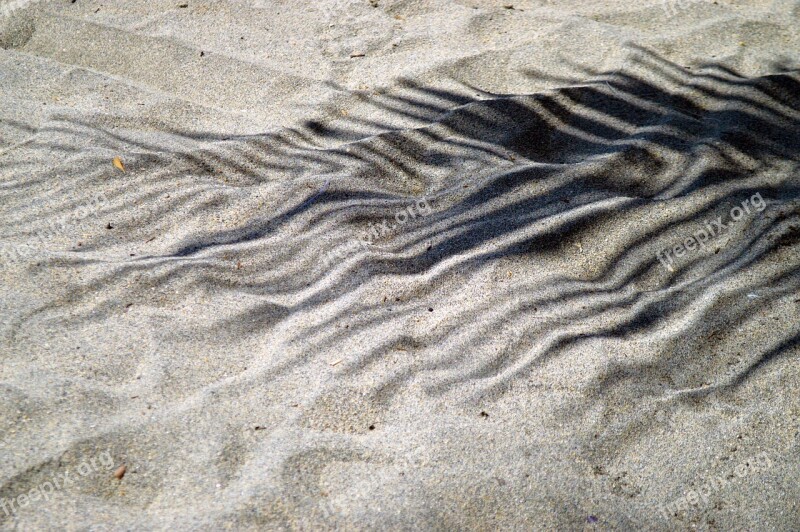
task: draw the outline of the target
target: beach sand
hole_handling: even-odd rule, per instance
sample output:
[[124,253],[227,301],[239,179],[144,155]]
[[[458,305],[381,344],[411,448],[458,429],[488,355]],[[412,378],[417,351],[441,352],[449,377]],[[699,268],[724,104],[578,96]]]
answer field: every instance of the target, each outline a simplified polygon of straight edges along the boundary
[[3,529],[133,530],[138,529],[480,529],[787,530],[800,528],[800,348],[800,1],[790,0],[647,1],[524,0],[152,1],[44,0],[9,4],[0,15],[0,523]]

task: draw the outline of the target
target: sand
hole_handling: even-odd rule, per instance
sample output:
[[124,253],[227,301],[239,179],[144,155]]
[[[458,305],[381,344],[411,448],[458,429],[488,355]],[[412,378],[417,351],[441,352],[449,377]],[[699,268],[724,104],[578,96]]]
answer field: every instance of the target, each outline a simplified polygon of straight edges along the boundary
[[137,529],[477,529],[788,530],[800,527],[800,368],[800,29],[800,2],[792,0],[647,1],[522,0],[150,1],[41,0],[0,5],[0,96],[0,525],[4,529],[132,530]]

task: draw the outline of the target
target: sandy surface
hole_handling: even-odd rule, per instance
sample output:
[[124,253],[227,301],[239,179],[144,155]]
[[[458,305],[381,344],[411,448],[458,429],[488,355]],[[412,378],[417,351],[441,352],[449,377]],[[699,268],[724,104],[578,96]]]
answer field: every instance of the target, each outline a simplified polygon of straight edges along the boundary
[[151,1],[153,0],[0,2],[0,89],[0,526],[9,529],[487,529],[796,529],[800,526],[800,366],[800,2],[793,0],[642,1],[528,0]]

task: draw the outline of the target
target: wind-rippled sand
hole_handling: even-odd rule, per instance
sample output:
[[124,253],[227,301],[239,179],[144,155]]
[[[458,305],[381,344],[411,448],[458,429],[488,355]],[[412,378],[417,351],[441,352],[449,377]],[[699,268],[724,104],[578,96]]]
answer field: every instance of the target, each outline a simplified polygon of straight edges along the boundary
[[799,354],[800,312],[800,5],[796,0],[660,2],[359,0],[345,1],[53,1],[28,2],[0,20],[0,526],[9,529],[568,529],[707,529],[792,530],[800,526]]

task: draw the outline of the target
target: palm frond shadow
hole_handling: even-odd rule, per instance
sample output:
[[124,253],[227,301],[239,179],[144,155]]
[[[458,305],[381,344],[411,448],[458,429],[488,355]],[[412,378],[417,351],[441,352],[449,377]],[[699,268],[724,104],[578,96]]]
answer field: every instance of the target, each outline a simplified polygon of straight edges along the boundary
[[[585,80],[556,80],[564,87],[536,94],[486,94],[479,99],[404,82],[393,92],[360,96],[353,116],[309,123],[267,134],[230,137],[186,131],[163,131],[154,137],[99,129],[90,122],[65,115],[51,129],[64,144],[49,147],[69,152],[73,136],[90,135],[101,145],[137,153],[137,169],[109,201],[121,225],[134,224],[119,207],[123,202],[155,204],[154,211],[135,223],[169,231],[169,213],[180,209],[189,227],[205,228],[201,218],[217,212],[228,199],[266,191],[285,200],[271,200],[275,213],[248,212],[245,223],[222,229],[195,229],[173,243],[129,259],[109,259],[103,252],[111,244],[102,237],[88,239],[80,250],[61,254],[34,267],[71,268],[103,266],[68,288],[64,299],[73,302],[92,297],[93,303],[74,312],[75,320],[98,320],[119,310],[129,286],[145,276],[148,286],[188,293],[199,289],[252,295],[259,301],[216,321],[213,327],[252,336],[289,331],[316,349],[274,361],[270,376],[294,369],[389,321],[400,323],[417,315],[434,286],[445,286],[455,275],[466,280],[492,263],[547,264],[543,275],[457,309],[437,334],[396,333],[368,342],[356,359],[365,364],[342,367],[343,375],[357,373],[398,346],[416,351],[427,362],[402,366],[386,377],[386,385],[405,381],[424,371],[446,375],[427,392],[441,395],[467,381],[481,381],[479,394],[496,394],[588,341],[650,334],[663,321],[668,322],[745,270],[763,269],[777,291],[796,288],[796,261],[773,262],[798,247],[792,237],[798,218],[798,163],[800,152],[800,73],[794,70],[751,79],[712,62],[690,72],[645,49],[635,48],[630,70],[611,73],[587,72]],[[737,234],[691,256],[670,271],[661,265],[656,254],[692,234],[693,228],[757,192],[764,198],[766,210],[750,217]],[[421,197],[429,198],[434,211],[403,224],[391,237],[348,253],[326,266],[326,255],[349,244]],[[377,279],[404,279],[414,288],[388,310],[377,295],[370,302],[350,297]],[[500,348],[490,341],[492,328],[518,323],[521,333]],[[30,320],[55,309],[46,305],[21,318],[12,333]],[[167,198],[189,176],[198,186]],[[269,263],[269,269],[235,268],[236,261],[249,264]],[[603,244],[607,234],[614,234],[625,246]],[[294,330],[297,315],[315,317]],[[750,282],[748,290],[767,289],[767,283]],[[479,360],[464,366],[465,349]],[[441,345],[460,346],[443,355],[436,350]],[[588,248],[589,260],[572,246]],[[540,319],[537,308],[553,311]]]

